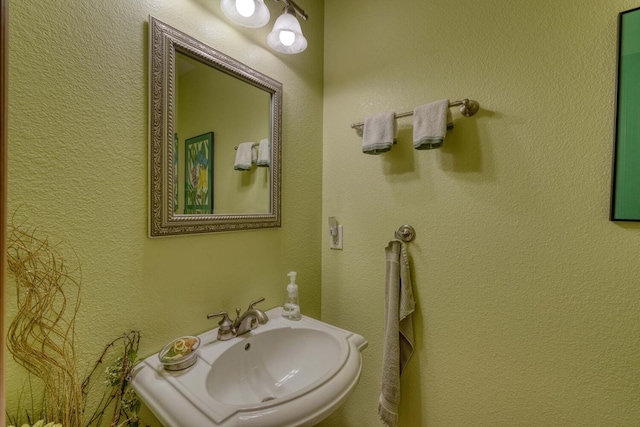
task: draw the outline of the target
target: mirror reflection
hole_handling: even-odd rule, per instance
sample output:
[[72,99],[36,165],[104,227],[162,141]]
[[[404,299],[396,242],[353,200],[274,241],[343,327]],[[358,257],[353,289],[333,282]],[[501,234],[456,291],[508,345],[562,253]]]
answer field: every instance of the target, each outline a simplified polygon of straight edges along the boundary
[[176,29],[150,16],[150,113],[149,186],[150,210],[149,233],[150,237],[280,227],[280,210],[282,85],[273,79]]
[[219,214],[268,213],[270,206],[270,137],[271,129],[270,116],[271,94],[210,66],[181,52],[176,51],[176,60],[174,140],[174,214]]

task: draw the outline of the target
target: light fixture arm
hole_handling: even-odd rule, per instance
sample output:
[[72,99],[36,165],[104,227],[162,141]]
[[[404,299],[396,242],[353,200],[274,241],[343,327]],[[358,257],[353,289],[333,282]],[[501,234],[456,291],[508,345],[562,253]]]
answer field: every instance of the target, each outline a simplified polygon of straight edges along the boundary
[[290,13],[291,13],[291,11],[295,12],[294,14],[304,20],[308,20],[308,16],[303,9],[299,6],[292,0],[275,0],[273,1],[279,2],[281,1],[285,3],[285,12]]

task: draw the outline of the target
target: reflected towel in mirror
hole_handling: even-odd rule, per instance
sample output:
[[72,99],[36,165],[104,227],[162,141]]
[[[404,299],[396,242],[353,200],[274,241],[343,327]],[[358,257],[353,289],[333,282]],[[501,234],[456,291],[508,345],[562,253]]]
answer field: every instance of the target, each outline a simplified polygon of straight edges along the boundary
[[235,158],[234,169],[242,171],[247,171],[251,169],[253,157],[253,147],[254,143],[250,142],[245,142],[238,145],[238,147]]
[[268,167],[270,164],[270,147],[269,140],[265,138],[265,139],[260,140],[258,147],[258,153],[256,163],[257,167]]

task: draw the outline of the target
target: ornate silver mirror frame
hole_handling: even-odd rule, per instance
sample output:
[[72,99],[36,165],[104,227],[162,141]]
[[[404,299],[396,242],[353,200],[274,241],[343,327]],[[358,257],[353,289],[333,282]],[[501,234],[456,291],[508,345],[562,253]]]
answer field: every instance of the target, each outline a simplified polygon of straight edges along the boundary
[[[149,235],[152,237],[281,227],[281,131],[282,109],[282,84],[151,16],[149,20],[150,40],[150,88],[149,197],[150,208]],[[174,212],[173,198],[174,184],[174,147],[173,143],[175,104],[176,50],[214,68],[271,94],[271,150],[269,211],[265,213],[219,214],[191,214],[187,215]]]

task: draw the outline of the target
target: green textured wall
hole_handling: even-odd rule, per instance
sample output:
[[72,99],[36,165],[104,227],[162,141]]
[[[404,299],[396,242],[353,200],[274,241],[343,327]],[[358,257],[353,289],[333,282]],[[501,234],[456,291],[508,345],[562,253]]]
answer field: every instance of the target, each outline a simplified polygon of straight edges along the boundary
[[[322,426],[379,426],[376,411],[380,387],[384,293],[384,248],[396,228],[407,222],[415,227],[418,237],[409,245],[418,307],[415,314],[416,350],[403,379],[400,426],[637,426],[640,418],[640,226],[608,222],[614,117],[617,13],[640,5],[637,0],[543,0],[531,2],[507,0],[351,1],[326,0],[325,5],[325,58],[323,218],[334,214],[344,227],[344,251],[331,251],[323,244],[322,319],[363,334],[371,345],[363,352],[364,368],[360,384],[343,408]],[[468,120],[454,109],[455,127],[439,151],[413,150],[411,118],[399,120],[399,143],[387,154],[373,156],[361,154],[361,140],[349,126],[372,114],[387,111],[405,112],[432,100],[466,98],[479,100],[482,111]]]
[[[320,313],[320,216],[321,212],[323,23],[322,1],[299,1],[312,18],[303,26],[310,45],[305,53],[295,56],[275,55],[265,44],[270,27],[249,31],[226,23],[216,1],[189,0],[128,1],[124,0],[11,1],[9,121],[9,211],[50,233],[53,240],[62,239],[72,244],[82,261],[82,301],[77,330],[83,365],[93,363],[104,344],[131,327],[142,330],[141,353],[150,355],[175,336],[187,333],[200,333],[217,325],[205,319],[206,313],[246,306],[253,299],[264,295],[266,309],[281,304],[285,296],[286,272],[298,270],[303,311],[317,318]],[[149,13],[284,84],[283,131],[282,229],[152,239],[147,238],[148,72],[147,23]],[[15,410],[15,398],[26,377],[21,369],[10,362],[7,369],[8,411]],[[7,291],[7,314],[9,323],[15,310],[15,292],[10,282]],[[282,6],[270,1],[274,16]]]

